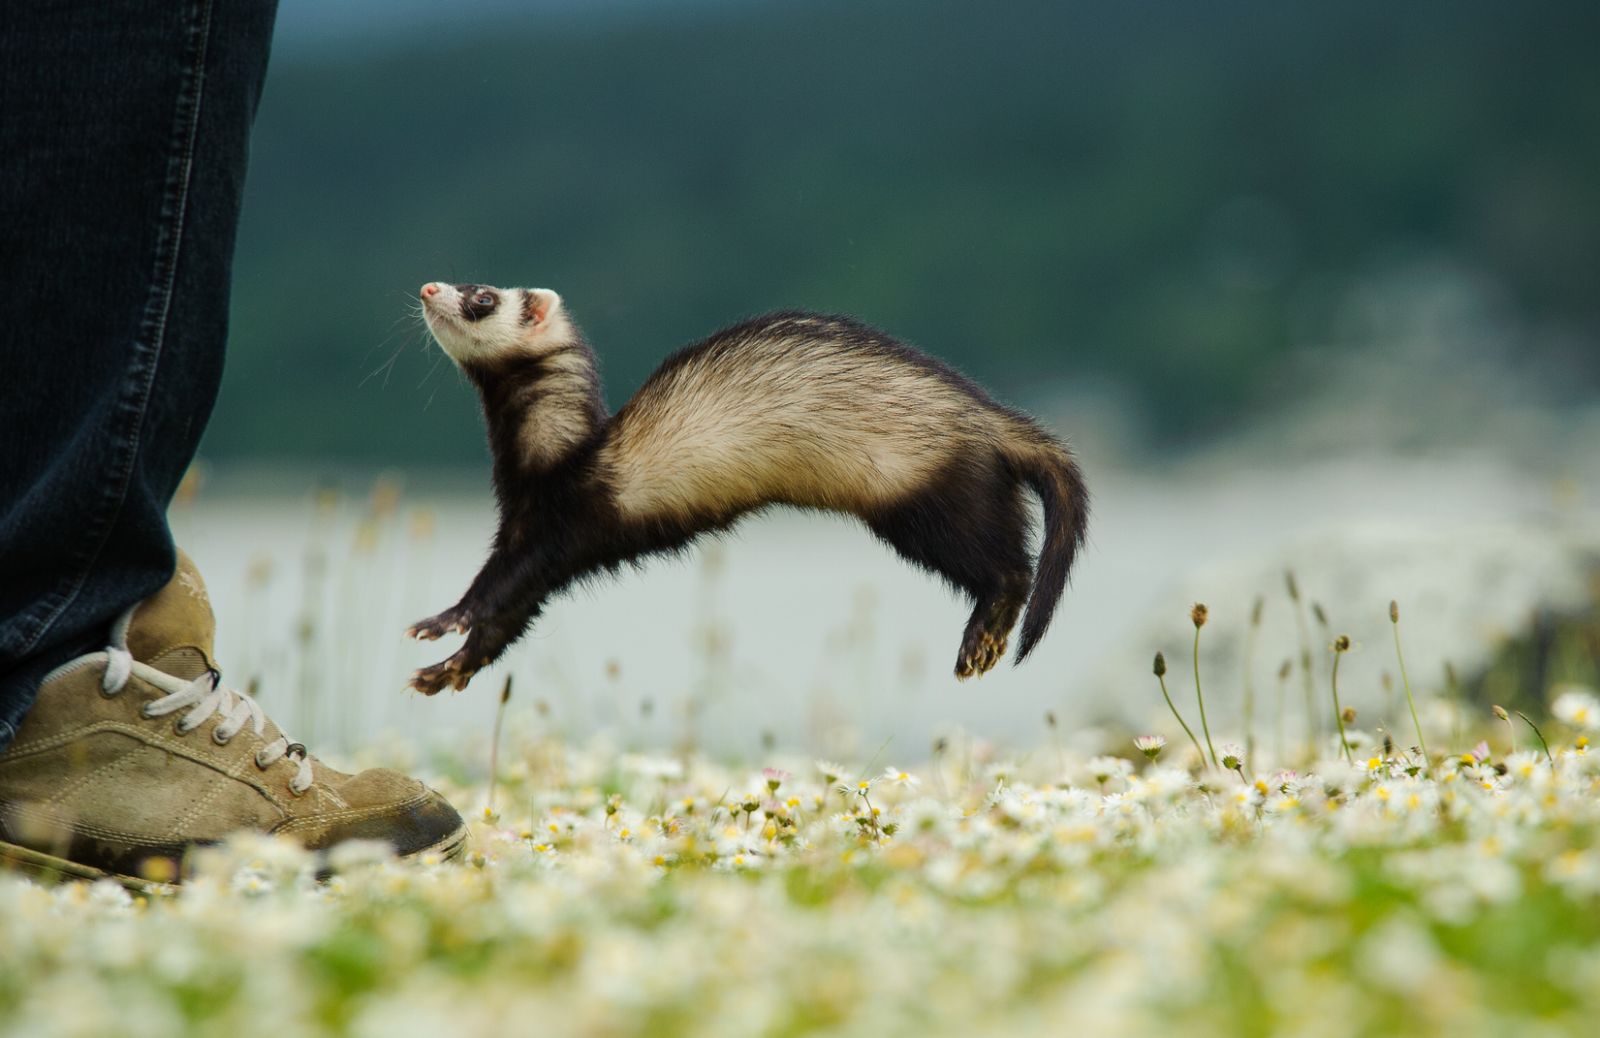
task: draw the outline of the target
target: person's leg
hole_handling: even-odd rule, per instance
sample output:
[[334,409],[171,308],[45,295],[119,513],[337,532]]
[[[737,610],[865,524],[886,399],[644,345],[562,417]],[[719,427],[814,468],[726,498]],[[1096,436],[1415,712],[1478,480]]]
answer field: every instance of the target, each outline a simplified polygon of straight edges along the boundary
[[176,563],[165,509],[193,455],[213,405],[222,370],[232,254],[252,121],[266,67],[277,0],[155,0],[91,6],[66,0],[35,0],[8,9],[0,33],[0,275],[7,311],[0,323],[0,751],[10,741],[44,674],[68,658],[104,644],[113,618],[167,584]]
[[[173,547],[164,512],[206,424],[220,377],[232,248],[251,121],[263,77],[274,10],[272,0],[123,0],[113,10],[58,0],[31,0],[0,21],[0,279],[8,309],[0,325],[0,744],[0,839],[0,868],[126,882],[177,879],[190,849],[242,830],[272,833],[319,853],[351,839],[384,840],[401,856],[450,858],[464,849],[468,829],[447,801],[418,781],[380,768],[351,775],[330,768],[280,729],[252,698],[225,685],[211,651],[215,621],[199,570]],[[79,662],[39,681],[54,665],[76,655]]]

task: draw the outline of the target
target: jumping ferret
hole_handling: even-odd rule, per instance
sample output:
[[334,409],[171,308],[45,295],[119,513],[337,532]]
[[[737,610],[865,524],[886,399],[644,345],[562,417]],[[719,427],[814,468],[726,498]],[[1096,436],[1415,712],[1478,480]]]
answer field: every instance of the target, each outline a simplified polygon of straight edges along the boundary
[[[678,551],[703,532],[725,529],[746,513],[776,504],[849,512],[911,561],[937,574],[975,600],[954,669],[958,678],[986,672],[998,662],[1023,605],[1028,603],[1016,659],[1027,657],[1049,623],[1086,530],[1089,495],[1070,451],[1023,414],[1002,406],[952,368],[850,318],[802,312],[775,313],[736,324],[670,356],[614,417],[603,405],[593,353],[554,291],[434,283],[421,288],[424,318],[434,337],[481,394],[490,443],[500,521],[490,557],[457,605],[410,628],[409,636],[431,640],[451,631],[467,635],[462,648],[442,663],[415,672],[410,686],[430,696],[448,685],[458,690],[523,634],[548,599],[574,582],[652,553]],[[1024,483],[1040,496],[1045,521],[1036,574],[1028,551]]]

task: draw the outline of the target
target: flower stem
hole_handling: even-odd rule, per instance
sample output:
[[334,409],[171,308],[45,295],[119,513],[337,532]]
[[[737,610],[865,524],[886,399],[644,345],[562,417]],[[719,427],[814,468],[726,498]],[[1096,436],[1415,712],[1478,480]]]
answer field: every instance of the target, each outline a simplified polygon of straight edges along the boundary
[[1206,757],[1192,731],[1182,717],[1172,700],[1165,684],[1163,673],[1158,673],[1157,676],[1163,696],[1170,710],[1194,746],[1204,768]]
[[1199,666],[1199,650],[1200,628],[1197,624],[1195,632],[1193,654],[1194,676],[1200,717],[1212,766],[1220,766],[1210,735],[1204,705]]
[[1547,757],[1547,761],[1553,765],[1553,759],[1547,743],[1540,730],[1526,714],[1517,709],[1516,714],[1531,728],[1538,739]]
[[1245,732],[1245,760],[1253,767],[1255,748],[1255,658],[1261,617],[1264,603],[1259,595],[1253,605],[1245,651],[1243,690],[1243,708]]
[[492,814],[494,808],[495,796],[498,780],[498,771],[499,753],[503,720],[512,689],[512,676],[507,674],[496,711],[492,731],[490,753],[490,775],[486,809]]
[[1331,682],[1334,713],[1342,750],[1347,761],[1353,763],[1353,757],[1347,739],[1343,719],[1343,712],[1339,702],[1337,683],[1337,678],[1339,663],[1343,653],[1336,651],[1332,671]]
[[1315,746],[1319,732],[1318,713],[1315,707],[1315,684],[1312,657],[1312,646],[1305,609],[1293,571],[1286,571],[1285,576],[1289,594],[1292,600],[1300,648],[1299,659],[1305,704],[1306,737],[1308,745]]
[[1404,689],[1418,739],[1419,748],[1423,756],[1426,771],[1431,769],[1431,763],[1415,705],[1413,694],[1408,678],[1398,631],[1398,607],[1391,602],[1391,620],[1398,662]]

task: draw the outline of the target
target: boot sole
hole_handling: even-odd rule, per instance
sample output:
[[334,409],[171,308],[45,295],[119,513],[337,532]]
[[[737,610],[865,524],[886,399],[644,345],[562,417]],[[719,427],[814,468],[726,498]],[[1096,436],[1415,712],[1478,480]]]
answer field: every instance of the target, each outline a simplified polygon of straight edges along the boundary
[[[18,871],[49,882],[113,880],[133,892],[149,894],[176,891],[177,884],[105,871],[0,840],[0,871]],[[460,857],[464,852],[469,829],[464,823],[453,832],[434,844],[402,856],[400,860],[413,861],[436,855],[441,860],[448,861]]]
[[92,881],[111,877],[131,889],[136,885],[140,891],[166,886],[152,881],[116,875],[42,852],[0,841],[0,865],[9,871],[21,872],[39,879],[55,882],[77,880]]

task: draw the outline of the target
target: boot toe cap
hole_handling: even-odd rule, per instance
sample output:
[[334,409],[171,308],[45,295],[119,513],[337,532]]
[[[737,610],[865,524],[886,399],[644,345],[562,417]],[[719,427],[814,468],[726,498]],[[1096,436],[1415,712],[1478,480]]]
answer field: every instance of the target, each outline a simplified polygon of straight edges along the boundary
[[349,807],[323,811],[296,820],[288,826],[312,849],[323,850],[351,840],[386,841],[402,858],[432,852],[448,858],[460,853],[463,848],[467,829],[460,815],[440,794],[420,782],[386,769],[370,769],[351,778],[338,792]]

